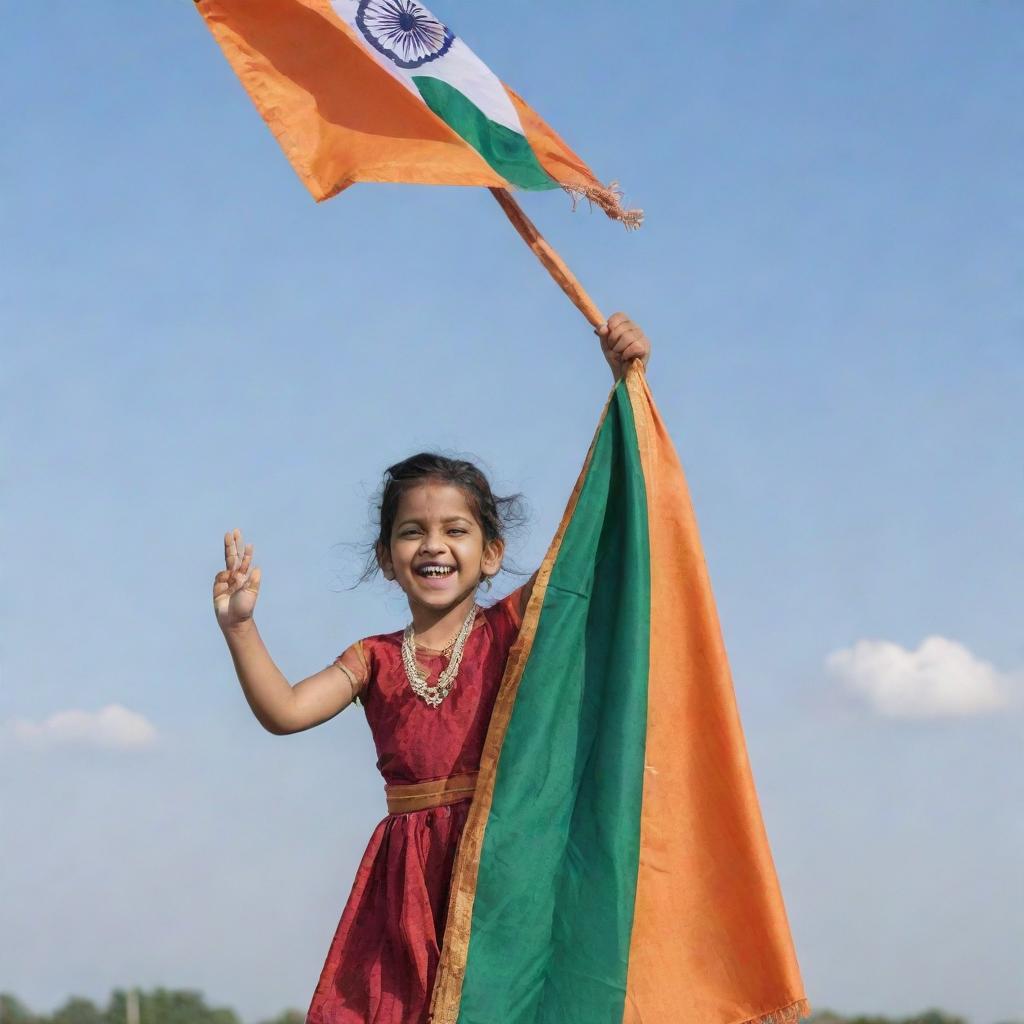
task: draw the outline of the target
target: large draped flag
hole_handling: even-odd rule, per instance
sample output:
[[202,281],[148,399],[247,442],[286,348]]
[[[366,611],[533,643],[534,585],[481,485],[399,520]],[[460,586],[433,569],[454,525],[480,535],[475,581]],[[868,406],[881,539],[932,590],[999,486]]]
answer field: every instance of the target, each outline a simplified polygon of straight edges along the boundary
[[518,95],[502,83],[470,48],[417,0],[196,0],[198,9],[302,181],[317,200],[327,199],[354,183],[371,181],[483,186],[501,189],[541,190],[559,188],[589,200],[629,226],[639,224],[641,213],[622,209],[616,187],[602,185],[586,165]]
[[432,1024],[790,1024],[809,1012],[751,775],[708,577],[684,476],[637,363],[613,391],[565,513],[541,568],[500,688],[488,733],[475,795],[454,868],[448,918],[432,1005]]

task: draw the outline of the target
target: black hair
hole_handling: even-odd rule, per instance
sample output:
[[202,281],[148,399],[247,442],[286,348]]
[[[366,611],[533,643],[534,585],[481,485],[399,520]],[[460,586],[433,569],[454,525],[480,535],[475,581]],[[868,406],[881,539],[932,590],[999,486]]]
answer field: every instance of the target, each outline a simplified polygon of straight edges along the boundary
[[485,474],[472,462],[429,452],[420,452],[388,467],[384,472],[380,488],[374,501],[377,535],[368,554],[365,569],[359,581],[371,579],[379,569],[379,554],[390,549],[391,535],[402,494],[416,486],[432,481],[455,486],[462,490],[483,532],[485,544],[498,540],[504,542],[509,531],[521,525],[525,519],[522,496],[518,494],[503,496],[495,495]]

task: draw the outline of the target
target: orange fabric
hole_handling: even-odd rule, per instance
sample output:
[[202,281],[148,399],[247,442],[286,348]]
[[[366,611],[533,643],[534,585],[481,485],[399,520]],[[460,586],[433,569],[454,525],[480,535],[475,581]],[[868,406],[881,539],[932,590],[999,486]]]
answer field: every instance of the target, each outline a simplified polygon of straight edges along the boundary
[[477,771],[419,783],[399,785],[385,785],[388,813],[395,814],[445,805],[472,797],[476,787]]
[[525,135],[539,162],[546,172],[565,189],[575,196],[584,198],[602,208],[607,215],[621,221],[629,228],[639,227],[643,220],[643,210],[623,210],[620,191],[614,182],[607,186],[601,184],[588,167],[568,146],[554,130],[513,90],[506,85],[505,89],[517,110]]
[[377,65],[325,0],[198,0],[197,7],[304,184],[319,202],[358,181],[369,181],[500,186],[506,183],[483,159],[417,98]]
[[698,532],[683,472],[638,364],[627,375],[647,491],[651,576],[651,620],[648,724],[640,840],[640,860],[623,1024],[671,1021],[675,1024],[730,1024],[758,1020],[792,1021],[809,1012],[749,765],[726,656]]
[[580,157],[572,151],[560,136],[509,86],[505,84],[505,89],[515,106],[528,141],[542,166],[553,179],[563,184],[584,189],[596,184],[593,174]]
[[[328,0],[197,0],[198,9],[300,178],[318,201],[327,199],[356,182],[367,181],[502,187],[508,183],[467,143],[376,62],[353,31],[334,12]],[[539,161],[557,183],[580,194],[591,194],[599,203],[607,193],[610,215],[620,216],[613,194],[600,184],[585,165],[527,104],[508,90]]]
[[368,678],[369,670],[361,640],[347,647],[332,663],[346,670],[352,677],[356,685],[357,693],[361,692]]

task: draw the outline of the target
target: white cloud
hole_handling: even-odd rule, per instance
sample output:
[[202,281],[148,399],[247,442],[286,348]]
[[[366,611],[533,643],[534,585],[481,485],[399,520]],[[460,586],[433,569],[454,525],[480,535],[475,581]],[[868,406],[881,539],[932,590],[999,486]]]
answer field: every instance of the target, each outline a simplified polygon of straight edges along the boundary
[[888,717],[914,718],[967,716],[996,712],[1010,707],[1014,699],[1015,680],[974,655],[961,643],[939,636],[925,638],[916,652],[886,641],[861,640],[851,647],[833,652],[826,658],[826,667],[851,692],[867,702],[876,713]]
[[148,747],[155,742],[157,735],[156,729],[144,716],[117,704],[111,704],[95,712],[72,709],[57,712],[39,723],[18,718],[13,723],[13,735],[23,743],[35,747],[69,746],[88,746],[124,750],[133,750]]

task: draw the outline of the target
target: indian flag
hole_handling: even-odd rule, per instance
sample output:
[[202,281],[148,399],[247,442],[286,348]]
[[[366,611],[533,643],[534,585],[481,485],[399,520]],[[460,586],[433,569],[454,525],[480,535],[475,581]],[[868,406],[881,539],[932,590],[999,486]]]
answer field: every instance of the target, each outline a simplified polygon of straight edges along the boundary
[[809,1012],[751,775],[705,563],[683,473],[638,363],[613,390],[558,531],[541,568],[497,698],[472,806],[455,865],[448,918],[431,1011],[433,1024],[791,1024]]
[[302,181],[320,201],[359,181],[468,185],[527,190],[563,189],[587,199],[630,227],[640,223],[641,212],[623,210],[616,186],[606,186],[520,97],[505,85],[450,28],[416,0],[197,0],[197,7]]

